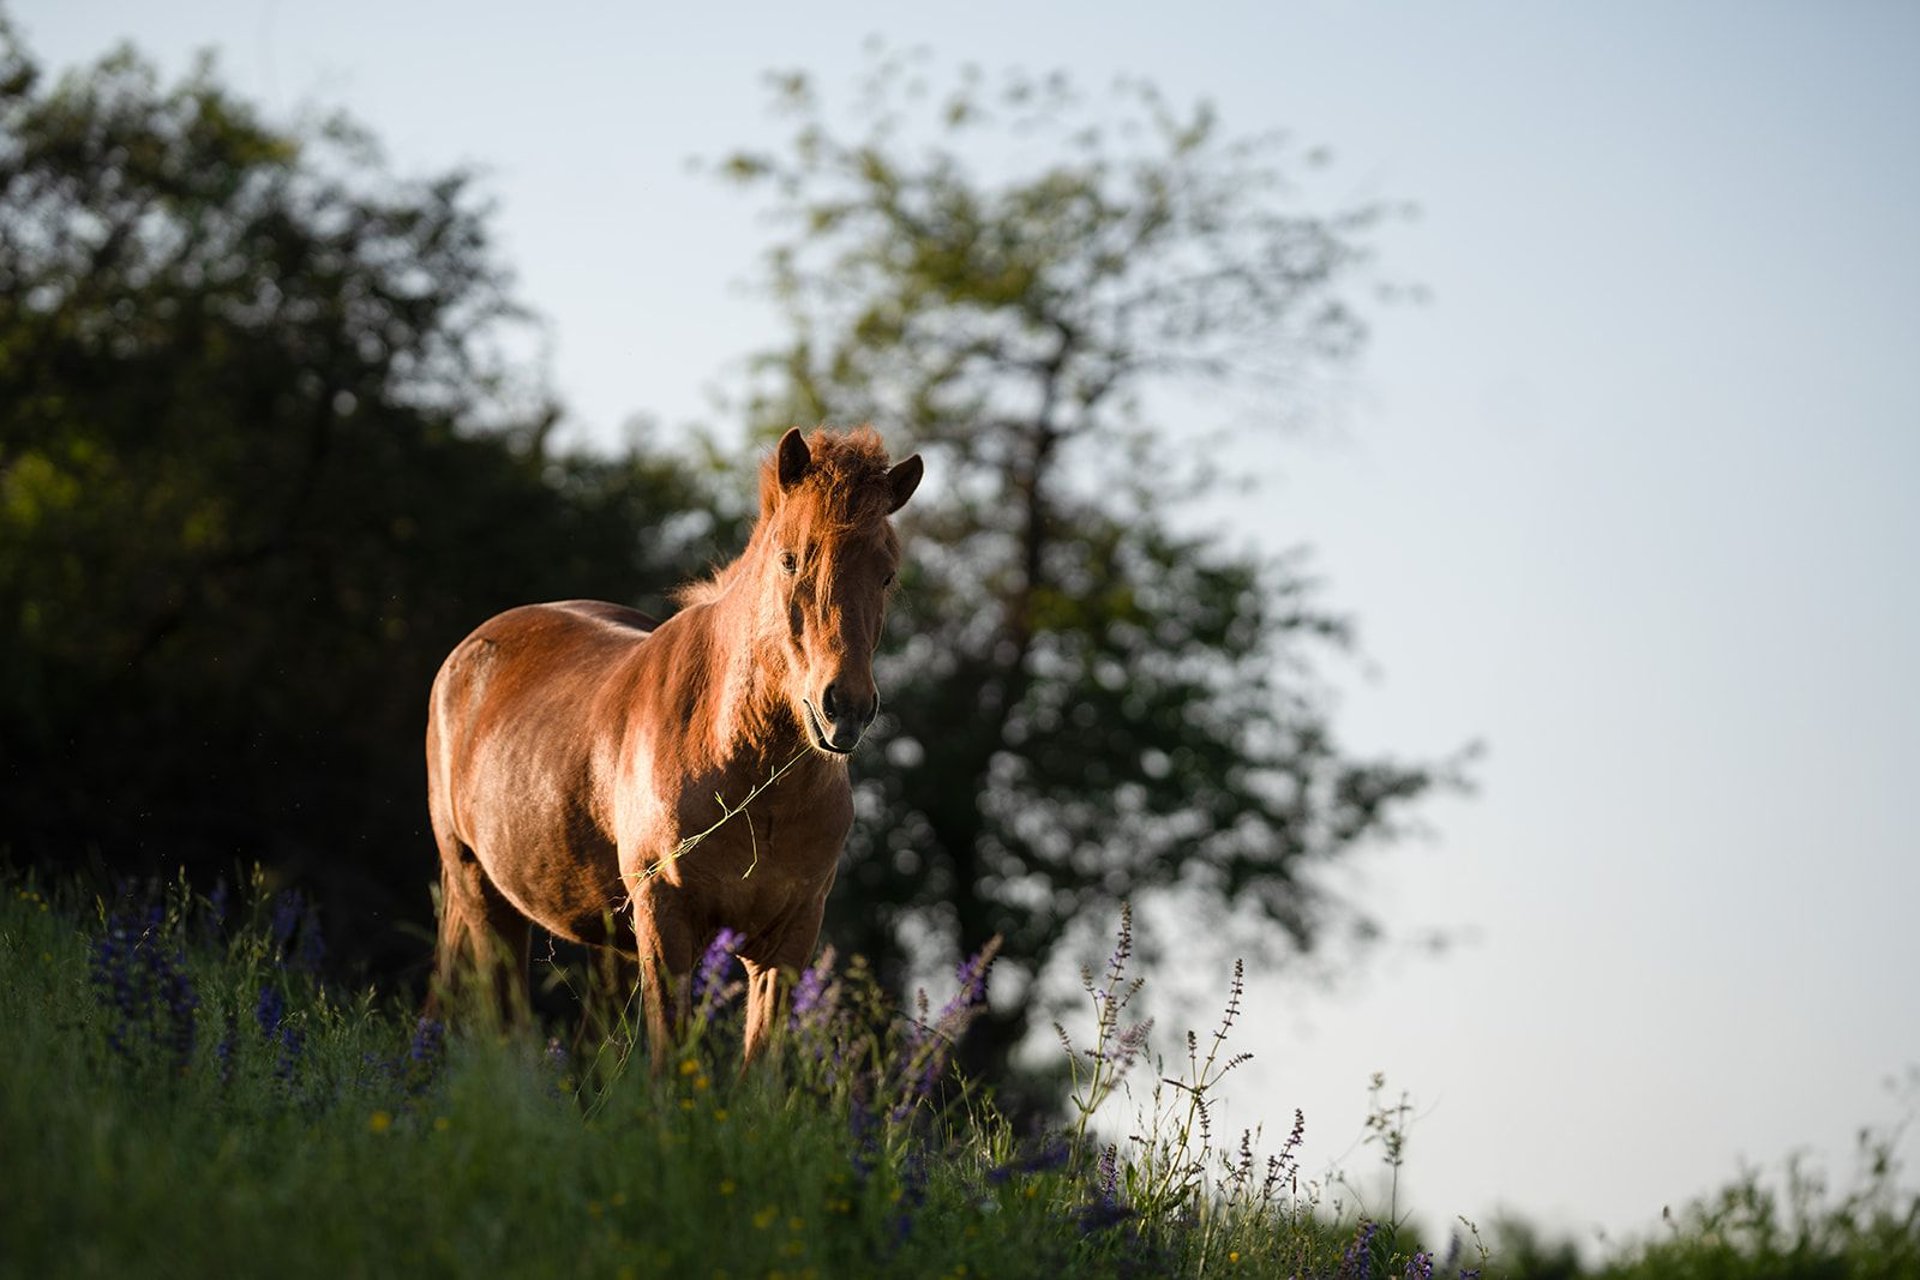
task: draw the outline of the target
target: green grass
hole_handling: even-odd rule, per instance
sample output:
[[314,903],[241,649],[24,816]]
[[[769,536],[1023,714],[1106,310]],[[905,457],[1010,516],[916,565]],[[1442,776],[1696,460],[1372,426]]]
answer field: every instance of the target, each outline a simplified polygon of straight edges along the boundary
[[[825,995],[768,1069],[737,1076],[735,1027],[724,1016],[697,1026],[659,1078],[633,1052],[628,1011],[577,974],[606,1033],[569,1053],[531,1033],[474,1032],[436,1043],[410,1007],[324,987],[298,964],[304,934],[257,902],[243,925],[210,928],[208,904],[176,888],[154,915],[53,902],[34,884],[0,879],[0,1275],[903,1277],[1299,1276],[1324,1278],[1602,1275],[1628,1280],[1920,1277],[1920,1195],[1900,1192],[1887,1145],[1859,1189],[1832,1202],[1806,1177],[1776,1192],[1749,1178],[1681,1213],[1670,1229],[1594,1268],[1521,1234],[1489,1263],[1469,1234],[1465,1255],[1434,1266],[1407,1221],[1333,1223],[1317,1183],[1301,1178],[1298,1134],[1271,1155],[1213,1138],[1208,1094],[1236,1060],[1228,1045],[1239,984],[1216,1034],[1189,1038],[1184,1063],[1145,1062],[1162,1082],[1138,1137],[1105,1146],[1095,1121],[1143,1050],[1127,1019],[1126,947],[1086,985],[1098,1014],[1093,1044],[1072,1050],[1076,1108],[1059,1134],[1018,1143],[978,1090],[926,1083],[966,1021],[965,1001],[915,1020],[888,1009],[857,963],[832,974]],[[1376,1096],[1372,1129],[1392,1174],[1405,1156],[1407,1109]]]
[[[1102,1202],[1102,1151],[1092,1142],[1019,1144],[976,1094],[919,1087],[946,1042],[880,1010],[857,965],[837,977],[833,1024],[811,1040],[796,1036],[775,1068],[738,1078],[725,1023],[700,1028],[657,1079],[618,1034],[591,1054],[564,1055],[530,1035],[468,1034],[415,1061],[416,1017],[370,993],[346,997],[301,974],[262,921],[214,941],[203,926],[206,905],[177,891],[157,919],[120,918],[122,1004],[94,952],[110,925],[103,907],[83,924],[29,886],[11,884],[0,903],[0,1017],[10,1050],[0,1057],[0,1268],[13,1275],[277,1275],[988,1276],[1289,1274],[1338,1242],[1288,1198],[1179,1164],[1216,1155],[1163,1138],[1160,1150],[1114,1161],[1113,1193],[1151,1208],[1119,1212]],[[261,1018],[263,987],[284,998],[284,1014]]]

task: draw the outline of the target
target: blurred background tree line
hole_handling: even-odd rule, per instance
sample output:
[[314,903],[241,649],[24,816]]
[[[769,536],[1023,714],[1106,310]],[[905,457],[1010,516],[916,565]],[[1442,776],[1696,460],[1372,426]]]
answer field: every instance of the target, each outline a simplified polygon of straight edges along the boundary
[[0,33],[0,841],[16,863],[148,873],[183,866],[200,882],[254,861],[318,894],[341,962],[418,977],[433,871],[419,751],[427,686],[446,650],[491,612],[532,600],[590,595],[665,613],[673,586],[736,550],[750,517],[752,451],[790,423],[875,421],[897,448],[928,453],[933,480],[904,515],[910,557],[880,671],[887,716],[855,763],[861,810],[826,930],[841,951],[865,953],[900,990],[1001,933],[1000,977],[970,1065],[997,1070],[1045,1011],[1034,980],[1057,950],[1109,930],[1118,902],[1172,895],[1216,922],[1219,941],[1269,960],[1369,922],[1318,887],[1311,868],[1400,831],[1424,793],[1459,781],[1461,763],[1361,758],[1340,747],[1314,664],[1351,640],[1296,561],[1244,553],[1184,515],[1219,485],[1198,434],[1170,429],[1154,395],[1176,383],[1245,387],[1269,406],[1364,340],[1352,299],[1381,206],[1303,213],[1288,199],[1291,154],[1275,140],[1225,138],[1208,111],[1179,112],[1138,83],[1096,108],[1065,80],[964,73],[932,94],[912,57],[879,56],[848,135],[836,131],[805,75],[771,77],[783,142],[721,159],[716,174],[758,193],[785,222],[765,270],[791,339],[754,362],[735,426],[668,448],[657,440],[610,453],[554,445],[562,410],[514,348],[518,309],[469,174],[400,179],[348,121],[285,129],[225,91],[209,67],[170,87],[132,52],[54,81]]

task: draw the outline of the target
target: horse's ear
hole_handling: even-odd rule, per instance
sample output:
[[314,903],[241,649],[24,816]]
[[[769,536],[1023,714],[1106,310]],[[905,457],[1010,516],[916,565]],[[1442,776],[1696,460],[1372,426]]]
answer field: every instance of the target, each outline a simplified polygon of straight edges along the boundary
[[924,465],[920,456],[914,454],[892,467],[887,474],[891,495],[889,514],[899,511],[913,494],[923,477]]
[[778,463],[777,472],[780,485],[783,490],[791,490],[804,478],[812,462],[809,449],[798,427],[792,427],[782,436],[777,449]]

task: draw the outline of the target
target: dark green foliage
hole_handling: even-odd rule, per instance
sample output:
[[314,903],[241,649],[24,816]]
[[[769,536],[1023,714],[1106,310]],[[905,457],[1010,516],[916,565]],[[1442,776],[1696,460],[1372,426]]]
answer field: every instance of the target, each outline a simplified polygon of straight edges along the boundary
[[701,524],[681,514],[706,506],[685,470],[637,450],[610,460],[555,453],[544,443],[557,411],[536,388],[517,384],[501,351],[518,319],[467,177],[396,180],[347,124],[282,131],[224,92],[206,69],[170,88],[129,52],[51,86],[11,41],[0,60],[0,744],[0,804],[14,856],[54,864],[94,855],[127,867],[262,860],[323,889],[350,952],[412,958],[420,945],[393,932],[394,917],[424,918],[433,863],[424,824],[420,743],[427,686],[443,653],[489,613],[526,600],[586,595],[647,604],[705,558]]
[[[1383,208],[1300,211],[1288,199],[1292,160],[1282,148],[1224,138],[1208,109],[1178,116],[1148,88],[1123,86],[1111,113],[1087,112],[1069,81],[1014,77],[997,93],[968,71],[950,91],[929,90],[913,60],[881,59],[851,138],[832,126],[802,74],[774,78],[776,106],[796,123],[784,151],[731,156],[720,174],[766,192],[792,232],[770,254],[770,280],[791,321],[791,344],[765,358],[750,410],[765,431],[796,421],[871,419],[932,459],[932,480],[904,513],[911,549],[882,683],[890,716],[884,762],[867,760],[862,814],[828,932],[903,984],[914,960],[957,958],[1004,934],[1003,963],[1028,978],[1075,925],[1106,929],[1120,900],[1177,891],[1238,928],[1234,942],[1269,958],[1356,914],[1316,892],[1306,868],[1396,831],[1415,800],[1450,775],[1450,766],[1353,757],[1339,747],[1311,665],[1349,637],[1295,561],[1250,556],[1196,529],[1192,500],[1215,490],[1203,440],[1149,411],[1148,395],[1174,384],[1252,390],[1269,413],[1317,369],[1353,351],[1363,332],[1345,298]],[[1022,999],[984,1027],[975,1064],[997,1075],[1035,1010]]]

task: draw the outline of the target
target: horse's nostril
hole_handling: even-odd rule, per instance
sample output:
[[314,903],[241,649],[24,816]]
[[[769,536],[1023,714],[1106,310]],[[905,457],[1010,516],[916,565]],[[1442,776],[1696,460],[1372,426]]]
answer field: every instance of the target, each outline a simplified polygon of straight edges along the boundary
[[821,710],[825,718],[830,721],[837,719],[837,704],[835,686],[831,683],[822,691]]

